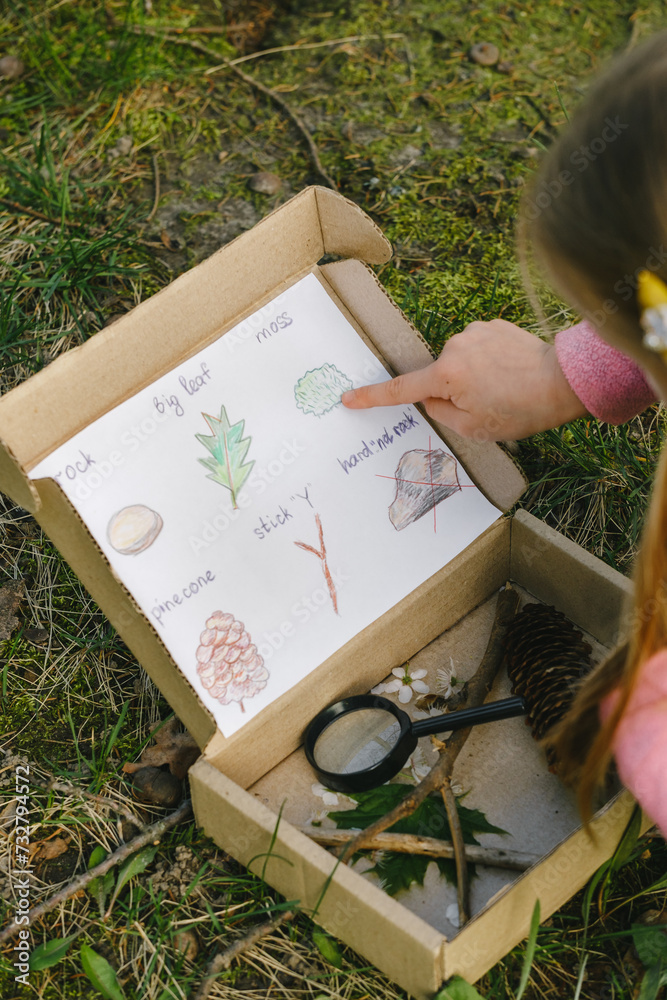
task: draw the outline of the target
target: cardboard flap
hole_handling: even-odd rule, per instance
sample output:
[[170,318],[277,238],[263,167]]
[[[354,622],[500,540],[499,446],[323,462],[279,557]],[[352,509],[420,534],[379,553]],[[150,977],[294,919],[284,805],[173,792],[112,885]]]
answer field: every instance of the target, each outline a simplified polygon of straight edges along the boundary
[[0,434],[21,468],[28,471],[65,440],[208,344],[276,294],[327,253],[358,254],[370,262],[386,261],[391,255],[391,246],[368,216],[353,203],[328,189],[309,187],[249,230],[92,338],[86,344],[65,354],[0,400]]
[[23,472],[19,464],[14,457],[8,445],[0,439],[0,482],[3,491],[15,501],[18,505],[32,513],[36,512],[41,504],[39,495],[32,483]]
[[328,188],[318,187],[313,189],[316,193],[323,243],[325,252],[358,259],[370,264],[381,264],[389,260],[392,255],[391,245],[381,231],[357,205]]

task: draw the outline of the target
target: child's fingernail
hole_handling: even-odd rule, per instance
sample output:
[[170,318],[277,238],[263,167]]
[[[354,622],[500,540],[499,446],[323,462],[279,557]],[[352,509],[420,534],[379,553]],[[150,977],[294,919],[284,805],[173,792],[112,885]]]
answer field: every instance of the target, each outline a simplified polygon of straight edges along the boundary
[[344,392],[341,397],[341,401],[345,404],[353,401],[355,394],[354,390],[349,390]]

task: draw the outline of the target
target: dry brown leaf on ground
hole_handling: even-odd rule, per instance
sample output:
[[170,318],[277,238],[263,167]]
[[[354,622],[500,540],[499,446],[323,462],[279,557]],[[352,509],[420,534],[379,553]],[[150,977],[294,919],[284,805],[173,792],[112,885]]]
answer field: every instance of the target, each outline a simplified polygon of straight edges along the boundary
[[23,579],[11,581],[0,587],[0,641],[9,639],[19,624],[19,620],[15,614],[25,594],[25,585]]
[[64,854],[69,848],[71,842],[59,836],[31,843],[29,850],[30,860],[41,862],[51,860]]
[[136,763],[127,763],[122,767],[125,773],[131,774],[147,766],[160,767],[167,763],[172,774],[181,780],[185,778],[188,770],[200,755],[200,750],[197,744],[187,731],[179,731],[181,724],[179,719],[175,716],[165,724],[160,726],[154,737],[154,744],[146,747],[142,753],[140,761]]

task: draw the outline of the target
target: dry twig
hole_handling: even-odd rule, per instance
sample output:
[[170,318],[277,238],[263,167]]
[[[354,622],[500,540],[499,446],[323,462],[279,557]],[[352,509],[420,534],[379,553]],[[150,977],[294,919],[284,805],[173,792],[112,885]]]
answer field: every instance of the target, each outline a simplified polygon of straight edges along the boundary
[[0,203],[4,204],[13,209],[18,213],[43,221],[48,222],[55,226],[59,227],[63,225],[75,228],[81,228],[83,224],[77,221],[65,219],[56,219],[41,212],[4,197],[0,197]]
[[457,880],[457,896],[459,915],[459,927],[463,926],[468,922],[470,915],[470,891],[467,865],[468,857],[464,840],[455,796],[452,790],[450,777],[446,777],[440,790],[447,815],[453,846]]
[[133,813],[124,804],[106,796],[90,792],[71,783],[51,776],[47,781],[42,781],[36,778],[31,774],[30,783],[47,791],[59,791],[65,794],[80,797],[107,807],[118,814],[124,816],[127,821],[137,828],[141,828],[143,825],[140,819]]
[[[409,834],[387,833],[380,833],[364,844],[364,850],[378,850],[399,853],[419,854],[435,858],[444,858],[453,859],[455,855],[454,844],[440,839]],[[465,845],[466,859],[472,863],[518,871],[525,871],[538,861],[540,857],[531,854],[475,845]],[[313,827],[301,827],[300,831],[318,844],[341,849],[356,836],[356,831],[318,829]]]
[[145,222],[150,222],[156,214],[160,197],[160,179],[158,159],[157,155],[153,155],[152,159],[154,174],[154,200],[152,208]]
[[[183,802],[177,810],[143,830],[140,834],[119,848],[98,865],[76,877],[52,896],[30,910],[28,916],[30,926],[85,887],[94,879],[102,875],[148,844],[157,844],[165,832],[190,816],[193,810],[189,798]],[[14,921],[0,932],[0,945],[14,936],[23,925]]]
[[[345,862],[376,836],[403,818],[413,813],[431,792],[441,789],[445,781],[451,778],[454,764],[471,731],[470,727],[453,734],[439,760],[424,779],[392,810],[355,836],[341,852],[341,860]],[[467,708],[482,705],[487,696],[502,660],[502,639],[505,628],[515,613],[519,600],[518,595],[508,584],[498,597],[496,612],[487,647],[477,672],[468,683],[468,693]]]
[[254,926],[246,935],[235,942],[224,951],[216,954],[211,961],[198,990],[192,1000],[206,1000],[213,986],[215,978],[223,971],[229,968],[233,960],[241,956],[262,939],[267,936],[283,924],[293,919],[296,914],[296,910],[287,910],[274,919]]
[[[327,173],[322,165],[317,147],[303,121],[297,113],[273,90],[241,70],[229,60],[224,60],[220,65],[227,68],[247,84],[266,96],[288,116],[300,132],[307,145],[313,165],[317,173],[326,184],[334,190],[338,190],[337,184]],[[184,45],[211,58],[220,59],[220,54],[197,41],[175,37],[144,26],[134,26],[134,32],[140,34],[148,34],[161,40],[173,44]]]
[[[403,39],[407,50],[407,41],[403,32],[382,35],[374,34],[349,36],[330,40],[308,43],[299,43],[271,48],[248,54],[229,61],[229,65],[234,66],[247,61],[273,54],[292,51],[309,50],[325,47],[331,47],[341,44],[370,40]],[[204,71],[207,76],[222,67],[216,66]]]

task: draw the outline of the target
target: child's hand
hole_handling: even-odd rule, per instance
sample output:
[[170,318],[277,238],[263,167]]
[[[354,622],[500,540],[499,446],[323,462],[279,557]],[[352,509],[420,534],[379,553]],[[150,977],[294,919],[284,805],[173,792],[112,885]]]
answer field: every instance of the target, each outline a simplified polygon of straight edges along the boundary
[[346,407],[355,408],[423,402],[428,415],[462,435],[482,440],[502,440],[523,438],[586,414],[586,409],[570,387],[558,363],[554,346],[513,324],[502,319],[488,322],[474,322],[446,343],[439,358],[424,369],[408,373],[382,383],[363,387],[344,393],[341,399]]

